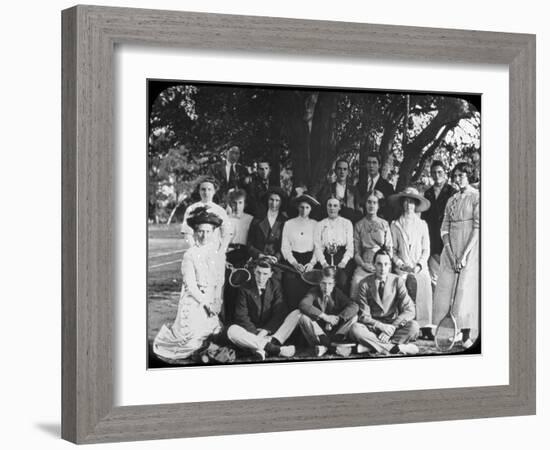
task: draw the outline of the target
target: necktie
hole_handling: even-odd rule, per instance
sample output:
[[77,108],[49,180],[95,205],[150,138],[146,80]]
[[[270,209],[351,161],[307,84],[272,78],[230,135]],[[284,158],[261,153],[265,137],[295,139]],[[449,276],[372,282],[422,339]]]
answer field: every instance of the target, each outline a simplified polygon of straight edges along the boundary
[[323,297],[322,304],[322,308],[323,312],[325,311],[328,304],[329,300],[330,297],[328,295],[324,295]]
[[378,291],[380,299],[383,300],[384,293],[384,289],[385,283],[382,279],[379,283]]
[[370,178],[369,177],[368,186],[367,192],[371,192],[372,191],[374,186],[373,185],[373,180],[374,179]]
[[234,164],[233,164],[230,166],[229,179],[228,181],[230,184],[235,182],[236,174],[235,176]]

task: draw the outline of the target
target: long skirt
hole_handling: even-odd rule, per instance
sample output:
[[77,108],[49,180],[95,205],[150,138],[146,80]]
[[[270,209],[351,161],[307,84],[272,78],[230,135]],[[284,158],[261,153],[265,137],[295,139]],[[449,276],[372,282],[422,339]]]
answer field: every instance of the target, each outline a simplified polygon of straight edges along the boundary
[[[299,274],[285,270],[283,272],[282,279],[283,295],[290,312],[297,308],[299,303],[305,296],[307,292],[312,286],[303,281]],[[308,252],[302,253],[296,252],[292,252],[294,257],[300,264],[304,265],[310,262],[314,252]]]
[[[453,311],[459,328],[470,328],[470,336],[473,341],[479,336],[480,303],[479,298],[479,244],[476,243],[469,254],[465,266],[461,271],[456,291],[456,296]],[[440,270],[434,296],[434,309],[433,316],[435,325],[439,323],[449,310],[453,293],[453,288],[456,274],[454,273],[450,259],[445,249],[441,256]],[[467,243],[473,228],[473,221],[452,222],[449,236],[451,240],[451,245],[456,254],[460,254]]]
[[[347,295],[349,294],[350,290],[350,283],[351,279],[354,269],[355,264],[353,258],[348,261],[344,269],[337,268],[336,275],[336,286],[341,290]],[[339,246],[337,252],[331,256],[325,249],[324,256],[328,264],[335,266],[337,266],[342,260],[346,250],[346,246]]]
[[[207,338],[221,331],[221,324],[217,313],[211,316],[202,305],[199,305],[195,299],[185,292],[183,292],[179,302],[178,310],[175,321],[171,326],[163,325],[154,340],[153,345],[153,351],[159,356],[171,359],[184,359],[188,357],[205,345]],[[218,313],[221,305],[212,303],[211,308]]]
[[408,292],[415,304],[416,312],[416,320],[419,326],[421,327],[432,324],[433,296],[432,291],[430,274],[428,268],[423,268],[419,273],[415,274],[407,273],[396,270],[396,272],[404,279]]

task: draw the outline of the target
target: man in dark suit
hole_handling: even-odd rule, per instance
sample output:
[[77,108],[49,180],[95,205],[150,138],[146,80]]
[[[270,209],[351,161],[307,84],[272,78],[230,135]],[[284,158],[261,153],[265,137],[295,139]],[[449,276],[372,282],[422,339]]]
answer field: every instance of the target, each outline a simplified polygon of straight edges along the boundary
[[286,197],[282,189],[275,187],[271,187],[264,197],[264,203],[266,203],[268,208],[264,216],[255,218],[252,222],[249,229],[247,243],[250,256],[256,259],[266,257],[273,262],[281,261],[281,252],[282,230],[287,217],[281,210],[283,202]]
[[322,273],[322,278],[319,285],[311,289],[298,305],[302,315],[298,323],[309,345],[314,347],[316,356],[323,356],[328,350],[332,342],[338,343],[344,341],[351,327],[357,319],[358,305],[354,302],[335,286],[335,278],[336,272],[333,267],[326,267]]
[[358,321],[351,327],[350,334],[359,344],[357,349],[358,353],[369,351],[384,354],[392,353],[409,354],[418,354],[418,346],[409,342],[417,339],[419,331],[419,324],[414,320],[416,312],[415,306],[406,289],[404,280],[399,276],[389,273],[391,268],[391,255],[384,249],[380,249],[374,256],[375,273],[367,276],[360,284],[358,298],[359,310]]
[[422,213],[422,219],[426,221],[428,225],[430,241],[430,257],[428,261],[428,266],[432,282],[432,286],[435,287],[439,271],[440,258],[443,247],[443,243],[441,237],[441,226],[444,216],[446,205],[448,201],[457,191],[451,184],[447,182],[447,178],[443,163],[435,159],[431,165],[430,170],[434,185],[425,191],[424,196],[429,200],[431,205],[429,209]]
[[334,194],[341,202],[342,208],[340,212],[341,216],[348,219],[354,223],[358,221],[362,216],[361,212],[359,195],[356,188],[352,183],[348,181],[349,173],[349,164],[347,160],[343,159],[338,159],[335,164],[336,181],[333,183],[327,183],[321,187],[317,196],[321,204],[322,218],[327,217],[326,202]]
[[267,206],[263,200],[269,189],[273,186],[270,182],[271,166],[269,162],[264,160],[257,161],[257,172],[246,188],[247,192],[247,212],[255,216],[261,216],[266,212]]
[[209,170],[210,175],[216,178],[220,186],[218,194],[222,200],[230,189],[235,189],[244,188],[248,181],[249,174],[247,169],[238,162],[240,158],[240,150],[238,146],[233,146],[227,151],[226,160],[212,165]]
[[366,200],[368,193],[377,190],[384,195],[383,203],[385,205],[379,210],[378,215],[389,222],[397,215],[388,204],[387,200],[389,196],[395,193],[394,186],[381,176],[380,171],[381,162],[379,153],[369,153],[366,158],[367,180],[366,185],[360,186],[359,190],[361,195],[361,201],[363,204]]
[[253,278],[239,289],[234,317],[234,324],[230,326],[227,332],[228,339],[238,347],[252,351],[257,359],[264,360],[266,355],[273,356],[292,357],[295,353],[295,346],[283,346],[298,324],[301,314],[297,309],[288,314],[286,305],[283,299],[280,285],[272,276],[272,269],[268,260],[260,260],[255,266]]

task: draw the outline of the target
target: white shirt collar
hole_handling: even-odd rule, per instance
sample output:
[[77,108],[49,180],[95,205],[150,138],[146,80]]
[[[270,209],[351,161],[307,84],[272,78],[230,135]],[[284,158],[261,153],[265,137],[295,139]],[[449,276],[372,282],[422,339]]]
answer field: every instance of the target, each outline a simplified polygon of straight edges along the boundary
[[373,177],[368,176],[369,185],[372,179],[372,187],[374,190],[374,187],[378,181],[379,177],[380,179],[380,175],[378,172],[377,175]]

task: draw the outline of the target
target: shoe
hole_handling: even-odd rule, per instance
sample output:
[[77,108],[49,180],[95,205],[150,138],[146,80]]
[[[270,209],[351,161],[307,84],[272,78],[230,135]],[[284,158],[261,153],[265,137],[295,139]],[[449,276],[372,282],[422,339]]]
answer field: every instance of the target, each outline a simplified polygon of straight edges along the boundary
[[295,354],[295,352],[296,350],[294,345],[290,345],[286,346],[282,346],[280,347],[279,356],[287,358],[293,357]]
[[263,350],[268,356],[278,356],[280,353],[281,346],[270,342],[265,345],[265,346]]
[[353,349],[356,345],[352,343],[346,343],[334,344],[333,342],[334,352],[335,354],[339,356],[346,357],[350,356],[352,352]]
[[327,353],[328,348],[325,346],[321,345],[317,345],[316,347],[315,345],[315,356],[320,357]]
[[253,359],[256,361],[264,361],[266,358],[266,352],[263,350],[256,350],[253,354]]
[[359,343],[356,348],[356,352],[359,354],[366,353],[370,351],[370,349],[366,346],[362,344]]
[[409,343],[407,344],[399,344],[398,347],[399,353],[403,355],[414,355],[418,353],[419,352],[419,348],[414,344]]

